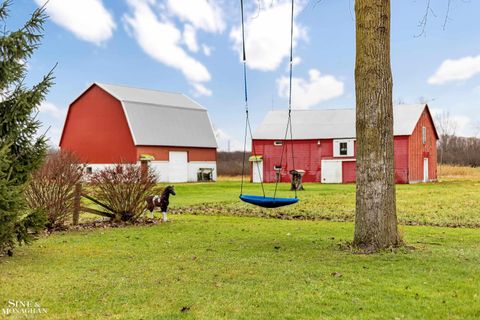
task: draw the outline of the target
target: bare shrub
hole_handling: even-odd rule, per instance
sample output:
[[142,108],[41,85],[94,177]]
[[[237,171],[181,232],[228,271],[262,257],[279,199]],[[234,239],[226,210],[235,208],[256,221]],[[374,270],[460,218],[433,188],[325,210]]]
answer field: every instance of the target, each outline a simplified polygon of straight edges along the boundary
[[83,167],[76,156],[70,152],[64,151],[56,151],[47,155],[47,157],[41,168],[32,174],[32,178],[26,189],[25,194],[27,202],[30,208],[37,210],[39,209],[46,213],[47,221],[46,228],[51,229],[60,228],[64,226],[65,222],[72,214],[74,202],[74,197],[75,185],[81,180],[83,173]]
[[92,187],[92,193],[95,198],[110,208],[111,213],[115,215],[115,220],[134,222],[142,213],[145,206],[145,198],[153,189],[156,185],[156,176],[150,168],[141,168],[141,166],[132,164],[117,164],[93,173],[90,179]]

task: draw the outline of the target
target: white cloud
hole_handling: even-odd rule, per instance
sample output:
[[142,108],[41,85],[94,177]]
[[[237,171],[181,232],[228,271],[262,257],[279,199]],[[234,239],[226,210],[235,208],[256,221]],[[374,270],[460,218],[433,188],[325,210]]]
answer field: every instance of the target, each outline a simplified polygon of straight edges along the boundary
[[39,108],[39,112],[45,114],[49,115],[58,120],[63,120],[65,119],[67,110],[66,109],[62,109],[58,107],[54,104],[50,102],[45,101],[40,104]]
[[209,56],[210,56],[213,49],[210,47],[204,44],[202,46],[202,50],[204,54],[204,55]]
[[[98,45],[110,39],[116,26],[113,18],[110,12],[104,7],[102,0],[49,0],[46,6],[46,12],[54,22],[70,31],[79,38],[86,41],[94,43]],[[34,0],[39,5],[43,5],[48,1],[44,0]]]
[[469,56],[454,60],[455,59],[448,59],[442,62],[442,63],[436,71],[428,80],[428,84],[434,84],[439,85],[444,84],[448,82],[466,80],[480,73],[480,55],[476,56]]
[[[261,0],[260,5],[262,9],[260,11],[256,10],[247,15],[245,22],[245,39],[247,58],[247,63],[250,68],[266,71],[275,70],[279,66],[283,59],[289,56],[290,50],[290,28],[291,2],[286,0]],[[242,40],[241,25],[231,29],[230,36],[234,43],[234,47],[238,52],[241,59],[242,57]],[[307,34],[306,28],[294,22],[294,40],[293,45],[296,46],[299,40],[307,40]],[[297,5],[295,16],[301,11],[301,7]]]
[[[232,137],[232,136],[222,129],[218,128],[217,127],[214,131],[218,146],[218,150],[221,151],[243,151],[244,145],[243,146],[243,141],[241,141]],[[251,145],[250,141],[247,141],[247,151],[249,151]]]
[[184,27],[183,36],[183,40],[188,49],[193,52],[198,52],[199,48],[196,38],[196,30],[192,25],[186,24]]
[[58,147],[59,145],[62,132],[62,129],[58,127],[54,126],[56,127],[50,127],[47,133],[47,136],[49,140],[49,145],[53,147]]
[[[292,79],[292,108],[299,109],[307,109],[319,103],[342,95],[344,91],[344,84],[333,76],[329,75],[321,75],[319,71],[315,69],[309,69],[309,79],[295,78]],[[278,93],[280,97],[288,98],[289,90],[289,77],[283,76],[277,80]]]
[[294,66],[300,64],[301,62],[301,58],[297,56],[298,57],[293,57],[292,63]]
[[221,8],[217,2],[212,0],[167,0],[167,6],[169,10],[183,21],[190,23],[196,28],[209,32],[222,32],[225,28],[224,14]]
[[195,83],[194,82],[193,87],[198,95],[210,96],[212,95],[212,91],[201,84],[197,83]]
[[35,136],[35,138],[38,138],[42,136],[46,137],[48,139],[47,143],[50,147],[57,148],[58,148],[62,131],[62,127],[61,125],[57,123],[53,123],[42,121],[42,123],[40,127]]
[[475,120],[470,117],[464,115],[456,114],[450,114],[447,110],[438,108],[431,108],[430,110],[435,121],[438,116],[449,118],[448,119],[449,127],[449,131],[454,130],[449,134],[453,133],[457,136],[467,137],[471,137],[478,136],[479,132],[478,124]]
[[45,135],[49,140],[49,145],[53,147],[58,147],[59,142],[62,131],[63,123],[66,117],[67,112],[67,108],[60,108],[53,103],[47,101],[43,101],[40,105],[38,109],[40,115],[39,117],[42,123],[40,128],[38,132],[37,131],[37,136]]
[[[202,63],[191,56],[181,47],[184,41],[182,34],[175,24],[164,17],[159,19],[152,9],[153,0],[127,0],[133,11],[130,15],[125,15],[124,20],[127,27],[131,29],[133,35],[142,49],[149,55],[156,60],[164,64],[174,68],[180,70],[191,84],[200,88],[198,85],[211,79],[211,75],[207,69]],[[208,91],[203,90],[198,94],[203,94]]]
[[[301,61],[301,57],[300,57],[296,56],[298,57],[293,57],[292,64],[294,66],[295,66],[300,64],[302,60]],[[290,67],[288,63],[285,68],[286,71],[289,72],[289,69]]]

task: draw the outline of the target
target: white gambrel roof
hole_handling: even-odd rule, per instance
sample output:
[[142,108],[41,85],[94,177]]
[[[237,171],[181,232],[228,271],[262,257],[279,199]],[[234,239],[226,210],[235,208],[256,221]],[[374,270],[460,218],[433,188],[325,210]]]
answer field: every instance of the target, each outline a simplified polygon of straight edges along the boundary
[[[356,114],[355,109],[325,109],[323,110],[292,110],[292,125],[293,139],[325,139],[356,138]],[[423,111],[427,106],[424,104],[417,104],[413,105],[402,105],[394,106],[394,135],[398,136],[403,135],[411,135]],[[288,116],[288,110],[275,110],[268,113],[263,121],[253,134],[254,139],[284,139]]]
[[153,90],[135,88],[110,84],[94,83],[121,102],[132,134],[135,145],[199,147],[216,148],[217,145],[211,122],[206,109],[196,102],[183,94]]

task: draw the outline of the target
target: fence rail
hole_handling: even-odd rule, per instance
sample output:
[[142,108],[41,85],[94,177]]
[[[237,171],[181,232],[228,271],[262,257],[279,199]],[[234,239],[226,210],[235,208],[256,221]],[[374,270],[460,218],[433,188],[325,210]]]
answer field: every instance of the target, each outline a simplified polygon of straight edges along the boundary
[[[98,215],[103,217],[114,218],[116,211],[107,205],[92,197],[82,191],[82,185],[83,184],[79,183],[75,185],[74,207],[73,216],[73,222],[72,220],[73,225],[78,225],[79,221],[80,212],[84,212]],[[87,199],[111,212],[107,212],[87,207],[81,205],[81,199],[83,198]]]

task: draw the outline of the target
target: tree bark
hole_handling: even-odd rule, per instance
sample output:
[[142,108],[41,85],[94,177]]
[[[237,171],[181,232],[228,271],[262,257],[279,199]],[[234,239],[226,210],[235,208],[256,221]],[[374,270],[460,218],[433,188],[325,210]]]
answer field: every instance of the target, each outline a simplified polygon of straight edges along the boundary
[[356,103],[356,165],[356,208],[354,246],[368,252],[373,252],[386,247],[397,246],[401,243],[397,228],[394,170],[393,129],[392,78],[390,59],[390,0],[355,0],[356,28],[356,54],[355,77]]

